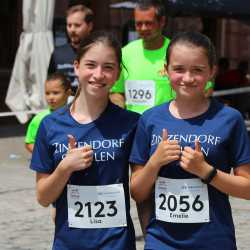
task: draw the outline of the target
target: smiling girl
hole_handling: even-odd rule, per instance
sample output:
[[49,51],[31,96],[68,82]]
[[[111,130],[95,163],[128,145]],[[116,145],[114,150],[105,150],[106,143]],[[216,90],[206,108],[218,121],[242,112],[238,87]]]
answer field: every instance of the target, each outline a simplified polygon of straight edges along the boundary
[[121,62],[121,51],[119,45],[113,36],[102,32],[92,34],[84,40],[80,47],[74,66],[79,82],[79,86],[75,99],[70,107],[55,112],[44,119],[40,127],[30,167],[37,172],[37,198],[40,204],[45,207],[54,202],[56,209],[55,232],[53,249],[60,250],[89,250],[100,249],[135,250],[135,238],[133,226],[129,211],[128,160],[135,128],[138,118],[138,114],[124,110],[109,102],[109,91],[119,75]]
[[205,83],[214,77],[216,68],[215,64],[216,60],[215,50],[209,39],[200,33],[190,32],[185,32],[177,35],[172,39],[168,48],[165,68],[172,86],[176,93],[176,98],[172,101],[154,108],[144,113],[139,122],[130,158],[132,165],[131,194],[138,204],[148,201],[153,195],[152,203],[153,209],[148,222],[145,243],[145,249],[149,250],[174,249],[206,250],[219,249],[236,250],[236,245],[234,228],[229,200],[229,195],[240,198],[250,199],[250,148],[248,135],[242,118],[239,112],[232,108],[224,106],[213,99],[208,99],[204,94]]

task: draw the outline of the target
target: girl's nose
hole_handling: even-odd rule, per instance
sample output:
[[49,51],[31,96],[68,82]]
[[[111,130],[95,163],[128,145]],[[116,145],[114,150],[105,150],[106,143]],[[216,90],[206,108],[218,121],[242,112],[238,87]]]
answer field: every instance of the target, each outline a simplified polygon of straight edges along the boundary
[[94,77],[97,79],[101,79],[103,76],[103,71],[101,67],[96,67],[95,71],[94,72]]
[[188,70],[186,73],[185,71],[185,74],[183,76],[183,82],[188,82],[186,83],[193,82],[194,79],[192,75]]

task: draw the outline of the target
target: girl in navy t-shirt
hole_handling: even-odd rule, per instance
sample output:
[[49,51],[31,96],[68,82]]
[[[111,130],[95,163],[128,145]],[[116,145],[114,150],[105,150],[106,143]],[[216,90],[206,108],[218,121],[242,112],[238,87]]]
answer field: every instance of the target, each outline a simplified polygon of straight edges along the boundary
[[214,77],[216,57],[214,48],[207,36],[194,32],[184,32],[176,35],[171,41],[167,52],[165,70],[176,93],[176,99],[168,103],[153,108],[145,112],[139,121],[129,161],[133,164],[131,182],[131,194],[140,207],[144,204],[150,204],[153,209],[149,212],[144,206],[142,215],[143,221],[149,213],[146,230],[145,249],[150,250],[172,249],[185,250],[201,250],[223,249],[232,250],[236,249],[235,233],[229,201],[229,195],[250,200],[250,148],[248,135],[241,114],[231,107],[227,107],[213,99],[206,98],[204,94],[205,83]]
[[43,120],[39,129],[30,167],[37,172],[36,180],[37,184],[37,198],[40,204],[46,207],[53,202],[56,208],[55,232],[53,246],[53,250],[100,250],[135,250],[135,234],[129,211],[128,158],[130,153],[134,132],[139,115],[125,110],[109,102],[109,90],[118,78],[120,72],[121,58],[121,50],[114,37],[106,33],[100,32],[92,34],[84,40],[80,47],[77,57],[74,63],[75,72],[79,80],[79,87],[72,106],[57,110]]

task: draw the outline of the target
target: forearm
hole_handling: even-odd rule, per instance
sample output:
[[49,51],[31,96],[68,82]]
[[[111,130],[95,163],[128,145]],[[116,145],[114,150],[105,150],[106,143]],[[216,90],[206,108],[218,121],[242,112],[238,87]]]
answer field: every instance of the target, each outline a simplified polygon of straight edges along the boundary
[[134,200],[138,203],[139,203],[149,198],[151,194],[160,169],[160,166],[157,165],[153,163],[149,160],[145,166],[141,167],[141,169],[132,174],[131,179],[131,195]]
[[213,179],[210,184],[222,192],[235,197],[240,198],[246,199],[250,199],[250,191],[249,193],[250,187],[250,181],[248,177],[236,175],[229,174],[222,171],[218,170],[216,175]]
[[121,93],[112,93],[111,92],[110,97],[111,102],[121,107],[121,108],[125,108],[125,98],[123,94]]
[[53,173],[48,175],[44,174],[38,174],[37,177],[37,199],[38,201],[41,205],[46,207],[57,199],[61,194],[65,186],[66,185],[71,174],[71,172],[67,169],[60,163]]
[[154,201],[153,202],[152,197],[151,197],[146,200],[140,203],[135,204],[137,205],[138,216],[140,223],[142,231],[144,238],[146,235],[146,230],[148,223],[149,223],[152,211],[152,205]]
[[33,152],[34,144],[25,143],[25,147],[31,154]]

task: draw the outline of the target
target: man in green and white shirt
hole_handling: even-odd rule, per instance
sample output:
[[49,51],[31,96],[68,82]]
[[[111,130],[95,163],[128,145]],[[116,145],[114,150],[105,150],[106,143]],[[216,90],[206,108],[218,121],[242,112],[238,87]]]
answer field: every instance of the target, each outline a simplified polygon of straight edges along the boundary
[[[166,20],[164,6],[158,1],[146,1],[140,1],[136,6],[134,11],[135,27],[140,39],[131,42],[122,49],[122,57],[123,65],[120,78],[112,88],[110,98],[114,103],[129,110],[141,113],[152,107],[171,100],[175,97],[175,94],[171,87],[168,77],[164,73],[164,67],[166,55],[166,51],[170,40],[166,37],[162,35],[162,31],[165,25]],[[207,88],[212,87],[208,83]]]
[[128,109],[142,114],[147,109],[172,99],[174,94],[167,78],[163,73],[166,51],[170,40],[162,35],[162,31],[165,25],[165,18],[164,6],[155,1],[140,1],[137,5],[134,11],[135,25],[137,31],[140,39],[133,41],[124,47],[122,51],[122,57],[124,66],[119,79],[112,89],[111,100],[120,106],[124,106]]

